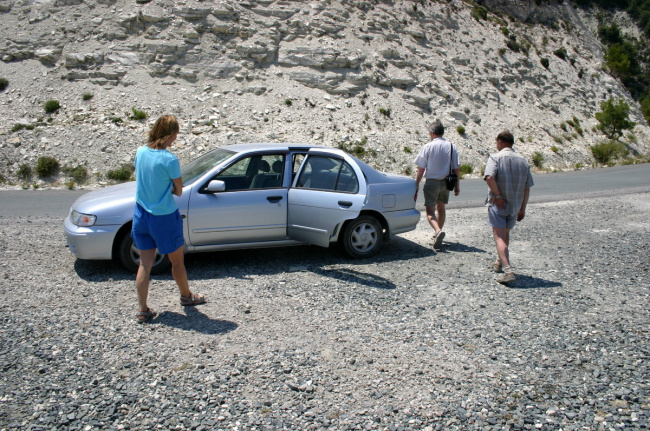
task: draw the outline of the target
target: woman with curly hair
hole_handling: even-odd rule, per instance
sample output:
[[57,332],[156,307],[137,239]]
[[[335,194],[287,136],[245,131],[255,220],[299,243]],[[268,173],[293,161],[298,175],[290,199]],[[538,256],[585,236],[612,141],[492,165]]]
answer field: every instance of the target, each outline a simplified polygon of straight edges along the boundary
[[179,131],[178,119],[170,115],[163,115],[156,122],[148,134],[148,143],[137,150],[135,159],[136,191],[136,204],[131,235],[135,245],[140,251],[140,263],[136,277],[136,284],[139,306],[139,311],[136,316],[139,323],[145,322],[155,317],[156,312],[147,306],[150,273],[157,249],[160,254],[167,254],[172,266],[172,275],[180,290],[180,303],[185,306],[205,303],[204,295],[191,292],[184,263],[184,247],[183,222],[177,204],[172,195],[181,196],[183,191],[180,164],[176,156],[167,150],[176,139]]

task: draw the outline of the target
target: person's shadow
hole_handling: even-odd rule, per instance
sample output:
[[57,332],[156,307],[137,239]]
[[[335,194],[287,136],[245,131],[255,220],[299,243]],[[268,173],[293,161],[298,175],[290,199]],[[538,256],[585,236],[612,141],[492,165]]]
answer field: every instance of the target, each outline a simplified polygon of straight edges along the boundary
[[545,288],[563,287],[563,284],[559,282],[547,280],[535,277],[524,275],[517,273],[515,282],[504,284],[504,286],[511,288],[522,289]]
[[185,314],[171,311],[164,311],[157,315],[149,324],[160,324],[188,331],[193,331],[211,335],[224,334],[235,330],[238,326],[235,322],[217,319],[212,319],[202,312],[195,306],[184,306]]

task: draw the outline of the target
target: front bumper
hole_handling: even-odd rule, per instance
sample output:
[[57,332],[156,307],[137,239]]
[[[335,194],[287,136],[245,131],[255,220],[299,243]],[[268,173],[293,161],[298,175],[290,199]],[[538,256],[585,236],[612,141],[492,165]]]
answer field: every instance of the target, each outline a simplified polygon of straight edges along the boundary
[[105,225],[86,227],[80,227],[75,225],[71,222],[69,216],[64,219],[64,232],[68,246],[73,255],[79,259],[96,260],[111,260],[114,240],[121,226],[119,225]]

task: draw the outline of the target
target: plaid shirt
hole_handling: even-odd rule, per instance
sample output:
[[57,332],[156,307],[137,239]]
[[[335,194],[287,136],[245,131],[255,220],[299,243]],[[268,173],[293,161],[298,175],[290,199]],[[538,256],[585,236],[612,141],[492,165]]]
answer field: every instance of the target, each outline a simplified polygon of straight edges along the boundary
[[[532,187],[534,184],[529,165],[525,158],[514,151],[512,148],[506,147],[497,153],[490,155],[485,168],[484,177],[484,181],[489,176],[495,177],[502,198],[506,201],[507,205],[508,214],[512,216],[517,214],[521,207],[523,201],[525,188]],[[486,201],[486,206],[492,205],[495,196],[490,189]]]

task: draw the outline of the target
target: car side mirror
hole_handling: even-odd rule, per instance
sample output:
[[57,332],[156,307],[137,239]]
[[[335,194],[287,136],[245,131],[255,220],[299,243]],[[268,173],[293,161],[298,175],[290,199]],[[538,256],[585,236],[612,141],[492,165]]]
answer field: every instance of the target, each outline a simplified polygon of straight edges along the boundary
[[218,180],[211,180],[205,190],[210,193],[223,192],[226,190],[226,186],[224,181]]

